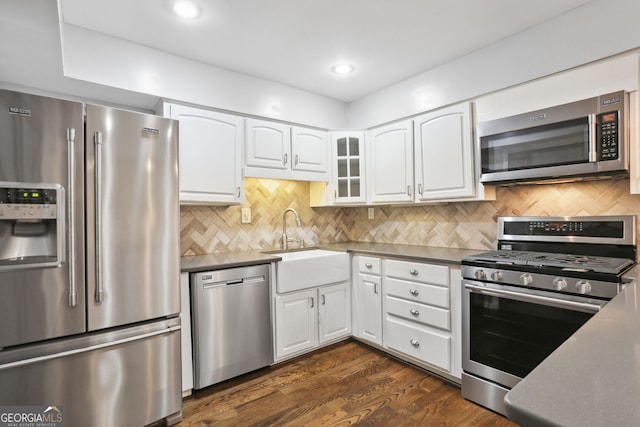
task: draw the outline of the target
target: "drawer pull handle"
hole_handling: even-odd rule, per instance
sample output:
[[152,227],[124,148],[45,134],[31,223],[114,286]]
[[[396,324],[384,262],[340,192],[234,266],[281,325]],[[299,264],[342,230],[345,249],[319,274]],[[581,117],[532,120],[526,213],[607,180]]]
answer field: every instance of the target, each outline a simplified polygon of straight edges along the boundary
[[418,275],[419,271],[418,273],[418,270],[412,268],[412,269],[409,270],[409,272],[410,274],[415,276]]
[[417,316],[419,315],[419,311],[416,309],[410,309],[410,314],[414,315],[412,316]]
[[416,296],[418,296],[419,293],[418,290],[414,289],[412,289],[409,291],[411,295]]
[[420,342],[419,341],[415,339],[411,339],[410,342],[411,345],[417,348],[420,346]]
[[372,268],[372,264],[371,263],[367,263],[366,262],[365,267],[370,269]]

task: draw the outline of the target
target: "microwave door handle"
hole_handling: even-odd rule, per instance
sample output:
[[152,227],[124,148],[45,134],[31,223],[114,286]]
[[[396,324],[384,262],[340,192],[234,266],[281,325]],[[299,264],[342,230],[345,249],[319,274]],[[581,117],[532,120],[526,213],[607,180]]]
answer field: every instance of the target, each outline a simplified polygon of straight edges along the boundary
[[601,307],[595,304],[584,303],[564,300],[548,297],[504,290],[492,289],[482,287],[470,284],[465,284],[465,288],[472,292],[491,296],[502,297],[518,301],[527,302],[576,311],[591,313],[596,313],[600,311]]
[[593,163],[597,161],[597,122],[595,113],[588,116],[589,120],[589,162]]

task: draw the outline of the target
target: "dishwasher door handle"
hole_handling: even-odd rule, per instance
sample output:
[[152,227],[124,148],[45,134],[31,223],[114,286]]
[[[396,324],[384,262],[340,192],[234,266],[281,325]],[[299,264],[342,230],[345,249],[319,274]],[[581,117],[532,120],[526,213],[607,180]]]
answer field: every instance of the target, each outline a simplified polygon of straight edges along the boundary
[[245,277],[242,278],[223,281],[219,281],[203,283],[202,285],[205,290],[218,287],[225,286],[245,284],[258,283],[262,282],[266,283],[266,277],[263,275],[259,276],[255,276]]

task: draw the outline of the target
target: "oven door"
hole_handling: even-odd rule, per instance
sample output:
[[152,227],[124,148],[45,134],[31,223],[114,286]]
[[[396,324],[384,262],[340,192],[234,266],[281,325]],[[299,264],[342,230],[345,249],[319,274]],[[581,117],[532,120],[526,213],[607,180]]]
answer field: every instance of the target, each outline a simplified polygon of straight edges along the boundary
[[513,387],[605,305],[606,301],[583,297],[489,283],[463,280],[463,371],[501,385],[507,388]]

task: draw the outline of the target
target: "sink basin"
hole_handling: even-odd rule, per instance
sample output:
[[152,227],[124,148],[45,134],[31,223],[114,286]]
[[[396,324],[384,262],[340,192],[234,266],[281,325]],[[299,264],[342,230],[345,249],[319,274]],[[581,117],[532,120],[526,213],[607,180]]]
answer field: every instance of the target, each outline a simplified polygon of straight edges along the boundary
[[349,280],[350,273],[349,262],[349,257],[348,253],[317,249],[310,249],[276,253],[283,259],[276,266],[276,289],[279,294],[337,282]]

